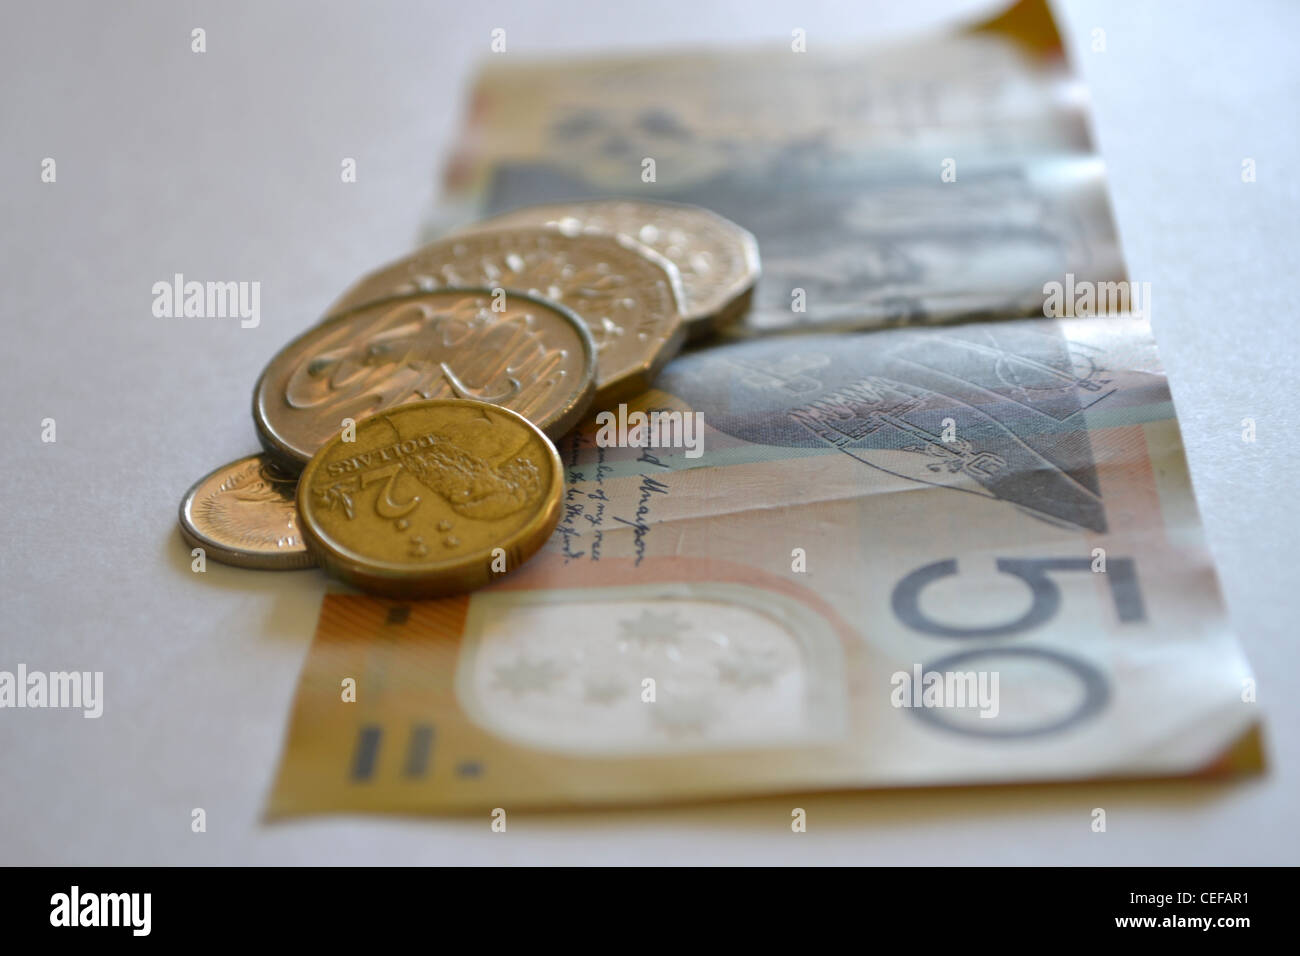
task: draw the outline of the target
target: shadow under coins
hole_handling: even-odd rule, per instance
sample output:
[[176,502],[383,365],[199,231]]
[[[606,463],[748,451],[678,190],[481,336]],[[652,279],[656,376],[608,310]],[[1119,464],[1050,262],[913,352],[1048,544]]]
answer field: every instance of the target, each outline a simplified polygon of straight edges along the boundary
[[192,547],[183,537],[178,528],[173,528],[163,542],[167,557],[176,577],[203,587],[245,596],[272,595],[275,599],[261,629],[265,636],[274,638],[309,639],[314,634],[323,596],[327,591],[347,589],[328,579],[324,572],[315,567],[288,571],[247,569],[226,565],[207,556],[204,572],[193,571]]

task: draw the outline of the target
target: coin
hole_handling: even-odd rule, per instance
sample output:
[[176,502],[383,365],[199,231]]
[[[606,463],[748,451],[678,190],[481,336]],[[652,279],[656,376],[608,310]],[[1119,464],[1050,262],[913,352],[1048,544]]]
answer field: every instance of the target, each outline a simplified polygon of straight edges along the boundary
[[331,307],[331,313],[347,310],[381,297],[453,286],[478,285],[531,292],[570,307],[590,328],[597,348],[596,403],[601,406],[648,389],[656,372],[679,348],[685,333],[680,311],[680,277],[671,262],[641,244],[610,235],[566,235],[554,229],[533,228],[479,232],[440,240],[361,279]]
[[315,564],[299,533],[295,503],[296,477],[280,468],[265,455],[252,455],[216,469],[193,485],[182,499],[178,518],[182,535],[191,546],[204,549],[207,556],[234,566],[267,570],[291,570],[311,567]]
[[688,338],[697,339],[736,320],[748,310],[761,268],[757,241],[751,233],[730,220],[698,206],[657,201],[609,199],[538,205],[520,208],[466,228],[463,232],[536,226],[555,227],[568,236],[586,232],[618,233],[653,249],[677,266],[681,277],[683,308]]
[[507,408],[475,400],[439,399],[396,406],[359,422],[353,443],[338,435],[317,452],[302,474],[296,498],[305,538],[323,568],[357,587],[392,597],[415,598],[459,593],[478,588],[517,568],[545,542],[558,523],[563,493],[563,468],[554,446],[534,424]]
[[495,295],[488,289],[443,289],[378,300],[329,319],[290,342],[272,359],[255,388],[253,414],[264,448],[297,469],[350,420],[408,402],[444,397],[472,398],[510,407],[556,437],[572,429],[590,405],[594,389],[595,347],[585,326],[568,308],[521,293]]

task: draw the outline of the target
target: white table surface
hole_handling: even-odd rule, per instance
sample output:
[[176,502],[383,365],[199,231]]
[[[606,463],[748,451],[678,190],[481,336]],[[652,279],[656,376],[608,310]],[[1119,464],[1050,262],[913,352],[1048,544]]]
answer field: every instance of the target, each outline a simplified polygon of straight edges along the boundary
[[[345,816],[275,824],[260,822],[325,583],[321,575],[244,573],[214,564],[196,576],[174,527],[178,497],[203,471],[258,448],[248,412],[251,387],[264,362],[360,272],[413,246],[438,192],[437,173],[461,122],[466,83],[497,25],[506,28],[511,54],[781,40],[803,26],[812,44],[910,33],[988,9],[981,2],[828,2],[478,3],[9,3],[0,37],[0,271],[5,360],[0,378],[0,668],[104,670],[106,710],[98,721],[67,711],[0,710],[0,863],[1299,863],[1300,624],[1295,463],[1300,345],[1295,334],[1297,199],[1300,5],[1066,0],[1056,8],[1076,65],[1087,81],[1132,278],[1153,284],[1155,325],[1232,622],[1257,672],[1271,764],[1267,776],[1237,782],[1081,785],[805,796],[660,810],[511,815],[507,834],[491,834],[487,820]],[[249,331],[228,320],[157,320],[150,312],[152,283],[175,273],[262,281],[262,325]],[[340,184],[342,157],[358,159],[359,183]],[[808,833],[790,833],[792,805],[808,809]],[[192,27],[206,28],[208,53],[190,53]],[[40,183],[40,161],[57,159],[57,184]],[[1107,808],[1108,832],[1092,833],[1090,810]],[[206,809],[207,833],[190,832],[191,808]],[[57,419],[57,443],[39,441],[43,418]],[[1242,158],[1256,159],[1258,182],[1240,182]],[[1089,51],[1093,27],[1106,30],[1107,52]],[[1258,422],[1254,445],[1239,438],[1245,417]]]

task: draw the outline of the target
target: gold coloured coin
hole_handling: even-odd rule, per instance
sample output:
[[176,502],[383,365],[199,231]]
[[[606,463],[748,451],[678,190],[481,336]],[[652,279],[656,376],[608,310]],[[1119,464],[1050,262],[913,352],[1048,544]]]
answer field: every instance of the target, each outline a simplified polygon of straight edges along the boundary
[[542,226],[557,229],[568,235],[592,232],[616,233],[653,249],[677,266],[681,279],[684,316],[688,338],[697,339],[733,322],[747,311],[761,270],[758,244],[752,233],[724,217],[698,206],[657,201],[609,199],[538,205],[516,209],[467,228],[462,232]]
[[253,414],[260,438],[267,451],[298,469],[350,419],[356,423],[370,414],[409,402],[454,397],[493,402],[518,412],[556,438],[570,430],[586,412],[594,395],[595,346],[584,324],[568,308],[522,293],[495,294],[488,289],[441,289],[374,301],[324,321],[288,344],[271,360],[254,390]]
[[300,477],[296,501],[305,538],[322,568],[363,590],[401,598],[433,597],[474,590],[517,568],[542,546],[559,522],[563,493],[563,469],[555,447],[537,427],[510,409],[474,400],[442,399],[396,406],[359,422],[353,443],[337,436],[317,452]]
[[292,570],[312,567],[314,563],[299,531],[295,503],[296,477],[282,469],[264,455],[255,455],[237,460],[208,474],[189,489],[180,504],[179,523],[182,536],[191,546],[204,549],[206,556],[233,566],[266,570]]
[[680,311],[680,278],[673,264],[644,245],[609,234],[566,235],[555,229],[533,228],[477,232],[439,240],[361,279],[330,308],[330,315],[351,309],[379,298],[454,286],[477,285],[530,292],[570,307],[589,327],[597,348],[596,403],[601,406],[648,389],[656,373],[681,346],[685,330]]

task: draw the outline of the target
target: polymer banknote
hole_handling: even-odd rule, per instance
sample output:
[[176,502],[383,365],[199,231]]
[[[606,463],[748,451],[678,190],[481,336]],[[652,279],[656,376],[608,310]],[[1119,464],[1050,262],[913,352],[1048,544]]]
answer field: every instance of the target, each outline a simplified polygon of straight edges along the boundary
[[[696,351],[670,362],[654,388],[611,418],[590,421],[560,446],[568,474],[564,516],[547,547],[514,575],[468,596],[409,604],[344,593],[328,595],[301,680],[270,810],[276,814],[334,810],[487,811],[497,807],[641,803],[786,791],[1201,774],[1259,767],[1258,719],[1250,670],[1228,626],[1196,510],[1177,422],[1147,322],[1129,317],[1006,322],[745,340]],[[703,429],[688,444],[685,423],[699,417]]]

